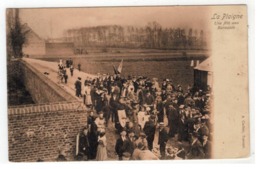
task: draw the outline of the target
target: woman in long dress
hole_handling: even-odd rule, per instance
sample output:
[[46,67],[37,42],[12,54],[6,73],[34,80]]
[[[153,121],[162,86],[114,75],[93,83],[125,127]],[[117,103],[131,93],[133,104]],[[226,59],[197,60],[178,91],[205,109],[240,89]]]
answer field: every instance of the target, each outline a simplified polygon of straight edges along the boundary
[[100,113],[99,111],[99,116],[95,119],[95,123],[97,126],[97,131],[100,132],[105,130],[105,126],[106,122],[104,117],[104,113],[101,111]]
[[86,104],[87,106],[91,106],[92,105],[91,94],[90,96],[91,88],[91,87],[89,83],[88,83],[85,89],[86,97]]
[[98,145],[96,159],[98,161],[102,161],[107,160],[107,147],[106,147],[107,145],[105,133],[105,131],[102,131],[98,137]]

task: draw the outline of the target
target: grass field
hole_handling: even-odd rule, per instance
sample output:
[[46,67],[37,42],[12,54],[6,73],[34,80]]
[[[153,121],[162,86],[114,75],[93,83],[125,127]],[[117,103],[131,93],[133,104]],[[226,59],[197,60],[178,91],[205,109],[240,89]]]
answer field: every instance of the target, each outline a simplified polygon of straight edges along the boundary
[[105,74],[113,74],[113,64],[116,68],[122,59],[124,60],[123,65],[122,75],[126,77],[129,75],[136,76],[146,76],[150,78],[157,77],[161,82],[164,78],[168,78],[173,81],[174,85],[182,85],[184,89],[189,85],[193,85],[193,67],[190,66],[192,60],[198,60],[201,62],[207,57],[205,54],[199,53],[195,53],[184,55],[183,56],[183,52],[165,53],[119,53],[121,54],[106,53],[92,54],[76,56],[72,56],[66,57],[67,56],[54,57],[50,57],[38,58],[44,60],[58,62],[61,57],[64,61],[71,57],[74,63],[74,67],[77,68],[78,63],[80,63],[82,71],[93,74],[98,74],[96,73]]

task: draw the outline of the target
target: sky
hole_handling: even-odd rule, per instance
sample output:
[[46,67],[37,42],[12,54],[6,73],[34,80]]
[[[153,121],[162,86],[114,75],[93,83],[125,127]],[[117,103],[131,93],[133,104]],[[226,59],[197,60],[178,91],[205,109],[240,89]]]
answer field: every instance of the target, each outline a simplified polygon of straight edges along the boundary
[[183,28],[191,28],[200,30],[202,29],[206,31],[207,27],[206,21],[209,16],[207,15],[208,9],[204,6],[188,6],[184,7],[178,6],[172,6],[170,7],[118,7],[110,8],[112,7],[86,8],[32,8],[20,9],[20,17],[22,22],[28,24],[40,37],[45,38],[54,38],[61,37],[64,31],[68,29],[75,28],[92,26],[107,25],[115,25],[144,27],[149,22],[155,21],[161,24],[163,28],[167,28],[171,27],[176,28],[178,27]]

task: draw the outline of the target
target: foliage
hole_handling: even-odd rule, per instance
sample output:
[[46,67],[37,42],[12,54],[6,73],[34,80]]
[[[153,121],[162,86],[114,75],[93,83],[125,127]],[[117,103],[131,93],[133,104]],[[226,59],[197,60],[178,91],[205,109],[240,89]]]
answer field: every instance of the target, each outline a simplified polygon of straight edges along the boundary
[[70,29],[66,31],[66,40],[74,43],[79,46],[95,47],[108,48],[106,47],[127,48],[135,48],[158,49],[197,49],[199,50],[207,48],[206,43],[206,38],[202,30],[199,31],[195,29],[189,28],[163,28],[159,23],[154,21],[155,22],[150,22],[144,27],[127,26],[113,25],[100,26],[88,27],[84,27],[77,29]]
[[[10,45],[10,47],[9,47],[12,51],[12,55],[16,58],[21,58],[23,55],[22,50],[24,43],[25,45],[26,40],[26,36],[29,31],[30,33],[30,30],[26,30],[26,24],[21,24],[19,16],[19,12],[17,9],[15,15],[14,19],[14,23],[12,24],[13,25],[9,24],[9,30],[10,28],[8,35],[8,45]],[[11,19],[13,18],[9,18],[7,19]],[[10,53],[9,54],[10,56]]]

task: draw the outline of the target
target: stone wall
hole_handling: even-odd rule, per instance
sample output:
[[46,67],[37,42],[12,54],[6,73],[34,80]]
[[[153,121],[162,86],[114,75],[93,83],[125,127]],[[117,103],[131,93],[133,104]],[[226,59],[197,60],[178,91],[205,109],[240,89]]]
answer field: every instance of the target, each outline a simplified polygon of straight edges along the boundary
[[39,159],[46,161],[55,161],[60,151],[64,152],[65,157],[69,160],[73,160],[74,159],[76,144],[76,136],[79,131],[86,125],[87,119],[87,114],[85,106],[80,102],[77,101],[73,102],[65,102],[45,104],[32,105],[28,105],[13,107],[9,107],[8,112],[8,130],[9,134],[8,138],[9,144],[9,160],[13,162],[26,162],[31,161],[33,162]]
[[76,99],[62,88],[52,81],[46,77],[44,76],[43,72],[40,72],[34,68],[24,61],[21,61],[20,65],[22,73],[22,76],[23,82],[26,88],[30,93],[35,103],[48,103],[52,102],[71,101],[75,101]]

